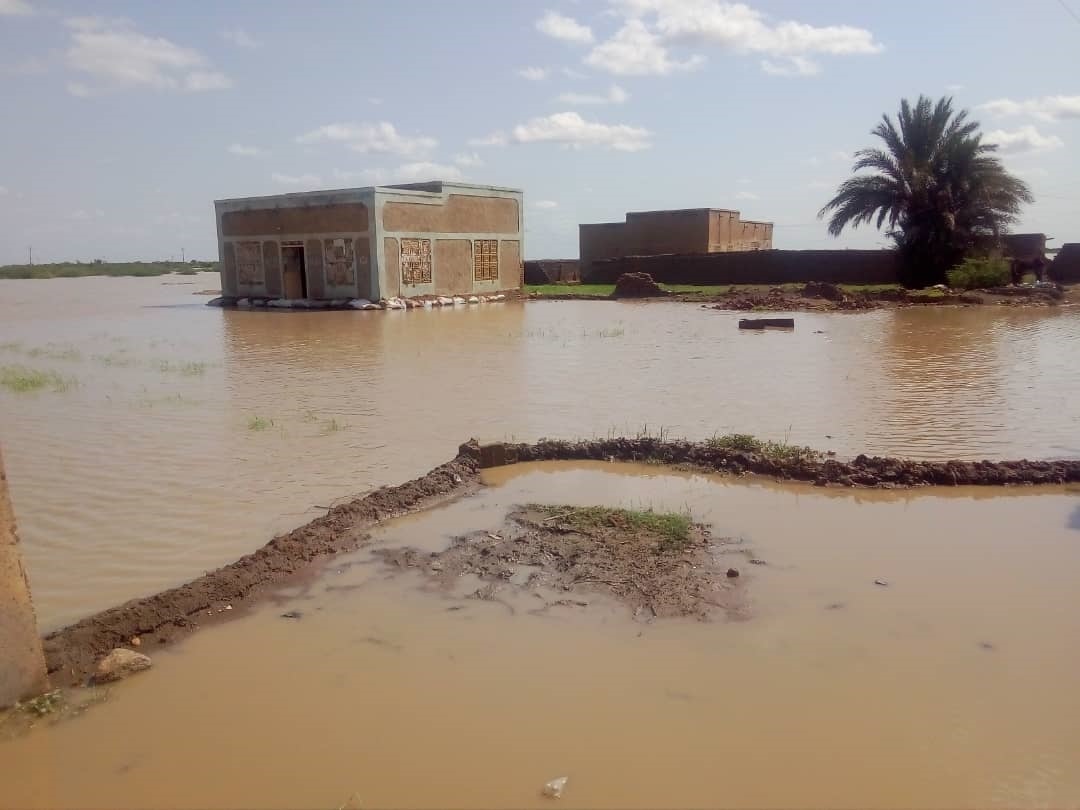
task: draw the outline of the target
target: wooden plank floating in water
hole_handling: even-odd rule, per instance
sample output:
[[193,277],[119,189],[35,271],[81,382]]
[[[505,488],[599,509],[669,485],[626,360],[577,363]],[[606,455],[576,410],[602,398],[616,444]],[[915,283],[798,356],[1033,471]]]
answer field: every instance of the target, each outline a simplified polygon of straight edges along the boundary
[[739,319],[739,329],[744,329],[759,330],[769,328],[777,328],[794,329],[794,318],[767,318],[745,319]]

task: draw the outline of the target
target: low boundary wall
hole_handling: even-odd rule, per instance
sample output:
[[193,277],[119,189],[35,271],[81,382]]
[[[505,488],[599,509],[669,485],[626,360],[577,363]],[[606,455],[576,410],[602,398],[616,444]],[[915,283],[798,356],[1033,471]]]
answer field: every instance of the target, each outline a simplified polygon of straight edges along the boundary
[[621,274],[633,272],[648,272],[658,283],[704,285],[805,283],[810,282],[882,284],[899,283],[900,265],[896,252],[887,250],[762,250],[754,251],[699,254],[675,254],[614,258],[595,261],[583,280],[587,283],[614,283]]

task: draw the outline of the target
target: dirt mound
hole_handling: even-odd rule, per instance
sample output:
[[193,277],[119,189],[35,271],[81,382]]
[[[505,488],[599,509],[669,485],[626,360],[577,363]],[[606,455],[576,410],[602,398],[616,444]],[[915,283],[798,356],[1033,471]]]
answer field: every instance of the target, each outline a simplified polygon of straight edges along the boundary
[[368,530],[378,521],[420,509],[478,486],[477,465],[471,458],[461,456],[420,478],[395,487],[382,488],[366,496],[330,509],[326,515],[273,540],[252,554],[179,587],[127,603],[89,617],[44,637],[47,667],[54,687],[81,683],[94,673],[98,660],[117,647],[127,646],[133,637],[140,637],[140,650],[144,652],[177,639],[199,627],[235,615],[244,604],[265,589],[295,575],[320,558],[357,548],[369,539]]
[[808,283],[802,288],[801,295],[805,298],[818,298],[836,302],[843,301],[846,297],[845,293],[836,285],[830,283],[813,281]]
[[625,273],[618,278],[614,290],[611,294],[611,298],[644,298],[665,296],[669,294],[659,286],[648,273]]
[[[584,606],[588,603],[566,599],[565,595],[599,591],[611,595],[631,608],[636,618],[693,617],[705,620],[718,610],[733,618],[745,615],[745,601],[737,569],[719,563],[718,549],[725,541],[713,542],[708,529],[685,516],[592,507],[527,506],[512,511],[498,531],[480,531],[456,538],[447,550],[435,554],[410,548],[380,549],[374,553],[392,566],[417,569],[448,589],[464,575],[473,574],[490,583],[473,595],[477,598],[496,599],[498,589],[515,580],[521,566],[535,569],[515,585],[551,599],[544,607],[570,603]],[[739,548],[737,552],[749,555],[749,549]]]

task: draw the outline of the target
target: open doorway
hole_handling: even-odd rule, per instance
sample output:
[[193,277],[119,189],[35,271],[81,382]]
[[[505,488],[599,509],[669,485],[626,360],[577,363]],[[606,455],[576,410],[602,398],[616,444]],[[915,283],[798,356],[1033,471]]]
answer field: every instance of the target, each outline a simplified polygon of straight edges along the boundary
[[306,299],[308,294],[303,242],[282,242],[282,251],[283,294],[286,299]]

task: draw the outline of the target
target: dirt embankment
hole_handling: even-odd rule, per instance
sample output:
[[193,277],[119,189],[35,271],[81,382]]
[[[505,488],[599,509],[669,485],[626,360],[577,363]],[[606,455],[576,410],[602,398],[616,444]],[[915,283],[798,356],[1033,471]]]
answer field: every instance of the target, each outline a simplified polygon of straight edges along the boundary
[[[181,586],[106,610],[45,637],[46,661],[54,687],[83,683],[94,671],[97,661],[115,647],[128,645],[137,636],[144,653],[177,640],[196,629],[233,617],[263,594],[332,555],[355,549],[367,541],[375,524],[474,490],[479,486],[480,445],[473,441],[462,445],[457,458],[406,484],[382,489],[329,510],[328,514],[273,540],[254,553]],[[861,456],[842,462],[817,452],[755,452],[718,446],[713,442],[662,441],[652,438],[582,441],[545,441],[534,444],[508,444],[487,455],[508,461],[577,460],[649,461],[733,474],[749,473],[826,485],[854,487],[910,487],[930,485],[1004,485],[1080,483],[1080,460],[1034,461],[931,462]],[[509,558],[522,562],[553,553],[550,534],[541,533]],[[613,587],[612,592],[635,603],[631,592],[644,592],[632,579]],[[566,581],[557,577],[578,577],[574,565],[559,570],[553,584]],[[522,514],[520,523],[527,527],[530,516]],[[668,609],[653,599],[651,606]],[[548,528],[557,533],[560,524]],[[498,553],[491,564],[498,565]]]
[[389,565],[417,570],[449,592],[463,575],[475,575],[488,584],[471,595],[476,598],[495,600],[502,588],[521,588],[544,600],[534,613],[564,605],[587,606],[580,598],[597,592],[612,596],[629,607],[636,618],[694,617],[705,620],[720,611],[732,619],[745,616],[746,608],[739,570],[719,562],[725,540],[714,541],[706,526],[692,523],[688,517],[592,507],[532,506],[514,509],[496,530],[475,532],[455,538],[448,550],[436,553],[409,548],[379,549],[374,553]]
[[565,460],[603,460],[665,463],[733,474],[754,474],[826,485],[886,488],[928,486],[1050,484],[1080,482],[1080,460],[1032,461],[917,461],[897,458],[860,455],[850,461],[842,461],[814,451],[786,452],[758,452],[728,448],[713,442],[666,441],[648,437],[581,441],[544,441],[534,444],[507,444],[505,448],[507,459],[517,461]]
[[368,539],[370,528],[378,522],[429,506],[478,486],[477,464],[467,457],[461,456],[419,478],[396,487],[387,487],[329,510],[328,514],[271,541],[255,552],[179,587],[109,609],[49,635],[44,639],[47,664],[53,686],[66,686],[84,682],[94,671],[97,661],[115,647],[129,646],[132,638],[138,637],[143,653],[172,642],[203,625],[211,624],[230,616],[269,587],[279,584],[322,558],[357,548]]

